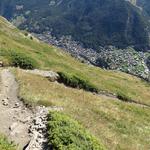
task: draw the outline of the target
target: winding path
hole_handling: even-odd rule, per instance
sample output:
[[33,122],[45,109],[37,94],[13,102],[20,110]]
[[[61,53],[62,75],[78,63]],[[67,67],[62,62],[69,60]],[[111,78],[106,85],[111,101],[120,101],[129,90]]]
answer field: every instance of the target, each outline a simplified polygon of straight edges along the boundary
[[33,115],[32,111],[25,107],[23,103],[19,100],[17,96],[18,94],[18,86],[13,75],[12,74],[8,69],[4,69],[1,71],[1,75],[0,94],[0,132],[8,137],[8,139],[12,141],[17,145],[18,149],[23,149],[23,148],[30,140],[30,136],[28,132],[30,124],[31,124]]

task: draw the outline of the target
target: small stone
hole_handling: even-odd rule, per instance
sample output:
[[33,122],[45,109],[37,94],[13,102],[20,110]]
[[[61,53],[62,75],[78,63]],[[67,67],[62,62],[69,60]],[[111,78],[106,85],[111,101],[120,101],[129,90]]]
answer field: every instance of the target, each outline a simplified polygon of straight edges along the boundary
[[31,119],[31,117],[29,115],[28,117],[22,120],[19,120],[23,123],[26,123],[30,121]]
[[14,108],[18,108],[20,106],[19,103],[15,103],[15,104]]
[[4,107],[5,106],[8,106],[8,102],[3,102]]
[[9,128],[10,131],[13,131],[18,125],[16,122],[12,124]]
[[8,106],[8,100],[6,99],[2,99],[2,103],[4,106]]

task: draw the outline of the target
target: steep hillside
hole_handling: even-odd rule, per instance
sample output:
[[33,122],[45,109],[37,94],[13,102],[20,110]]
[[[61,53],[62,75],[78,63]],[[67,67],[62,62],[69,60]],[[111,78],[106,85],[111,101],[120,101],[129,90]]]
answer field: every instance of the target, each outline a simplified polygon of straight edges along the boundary
[[[62,84],[58,84],[57,82],[49,82],[48,79],[35,75],[31,74],[19,69],[15,70],[16,78],[19,84],[20,88],[19,96],[27,103],[32,104],[44,104],[45,106],[49,106],[63,109],[63,112],[78,121],[89,131],[99,139],[108,150],[116,150],[120,149],[135,150],[143,149],[145,150],[149,149],[149,145],[150,141],[147,138],[150,132],[149,128],[150,124],[150,108],[143,105],[139,105],[134,103],[121,102],[116,98],[103,94],[98,95],[82,90],[67,87]],[[111,82],[110,80],[107,82]]]
[[[150,146],[148,137],[150,133],[149,127],[150,109],[150,84],[136,77],[117,71],[108,71],[82,63],[76,59],[72,58],[71,56],[60,49],[46,44],[38,40],[26,32],[21,32],[12,25],[4,18],[0,17],[0,64],[4,66],[11,66],[20,67],[24,69],[32,69],[36,68],[46,70],[57,71],[61,78],[56,82],[51,82],[47,79],[38,75],[35,75],[24,70],[17,68],[10,69],[14,74],[19,85],[19,98],[29,105],[41,105],[50,106],[50,108],[61,108],[64,114],[78,121],[89,132],[84,132],[83,128],[75,122],[62,115],[62,116],[56,114],[57,117],[49,118],[49,121],[53,120],[57,121],[58,125],[56,129],[52,127],[48,130],[54,133],[55,140],[48,142],[55,144],[56,141],[60,144],[71,136],[77,147],[79,142],[84,142],[84,147],[88,146],[84,139],[89,137],[94,146],[97,147],[97,141],[89,134],[93,134],[98,140],[103,145],[108,149],[116,150],[121,149],[135,150],[142,149],[149,149]],[[80,135],[84,137],[81,141],[79,136],[76,140],[73,133],[76,129],[80,129]],[[63,119],[70,120],[68,124],[64,123],[60,128],[59,124]],[[71,124],[74,123],[76,128],[70,128]],[[58,134],[58,130],[64,134]],[[49,137],[50,141],[53,137]],[[0,146],[4,143],[3,140]],[[1,87],[1,81],[0,83],[0,89]],[[61,138],[62,135],[65,137]],[[53,125],[53,123],[49,125]]]
[[[94,67],[81,63],[63,51],[57,48],[43,43],[34,38],[29,34],[21,32],[18,30],[3,18],[0,18],[0,33],[1,31],[0,38],[1,47],[0,49],[1,59],[4,63],[4,65],[20,66],[20,67],[29,69],[36,68],[44,69],[49,70],[49,69],[58,72],[62,72],[68,75],[68,77],[76,75],[80,78],[88,81],[100,91],[106,91],[113,94],[117,94],[121,93],[135,101],[142,102],[149,105],[149,97],[150,95],[148,91],[149,89],[149,84],[137,78],[118,71],[108,71],[95,67]],[[142,87],[142,92],[140,91]],[[136,93],[134,92],[136,88]]]
[[31,32],[40,33],[47,31],[51,32],[51,34],[57,37],[64,35],[71,35],[74,40],[78,41],[83,44],[87,47],[93,48],[98,50],[100,45],[101,46],[111,45],[123,48],[129,46],[133,46],[140,50],[148,50],[149,46],[149,31],[148,24],[147,20],[138,8],[132,5],[124,0],[79,0],[81,1],[73,0],[70,1],[66,0],[46,0],[42,1],[38,0],[33,0],[29,2],[25,0],[16,0],[12,1],[8,0],[0,2],[1,14],[10,19],[17,25],[22,29],[26,29]]
[[66,50],[74,56],[80,59],[85,62],[91,63],[93,65],[101,67],[107,69],[115,70],[119,70],[140,77],[144,79],[149,80],[150,69],[147,65],[147,58],[150,54],[149,53],[149,47],[150,43],[149,34],[150,28],[149,22],[150,18],[149,11],[149,1],[145,0],[94,0],[96,1],[88,0],[69,0],[46,0],[42,1],[38,0],[32,0],[29,2],[25,0],[2,0],[0,3],[0,14],[4,16],[12,22],[16,26],[22,29],[32,32],[37,38],[50,44],[57,46]]

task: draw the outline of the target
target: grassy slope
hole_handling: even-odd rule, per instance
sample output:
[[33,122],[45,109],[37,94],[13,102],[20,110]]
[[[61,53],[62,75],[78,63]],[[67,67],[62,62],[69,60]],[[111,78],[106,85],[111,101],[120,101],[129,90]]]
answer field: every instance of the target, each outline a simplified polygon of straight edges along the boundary
[[61,112],[56,112],[51,111],[48,115],[48,132],[49,146],[54,148],[52,149],[55,150],[106,150],[102,144],[100,144],[98,140],[93,136],[86,131],[84,127],[83,127],[76,121]]
[[[95,135],[110,149],[132,149],[136,150],[141,149],[149,149],[150,145],[149,144],[150,142],[148,137],[150,134],[150,122],[149,118],[150,110],[136,105],[132,104],[125,103],[113,100],[104,96],[99,97],[87,92],[70,88],[66,88],[62,85],[57,84],[48,82],[47,80],[38,76],[29,75],[22,72],[18,70],[16,72],[16,76],[20,84],[20,96],[26,100],[37,102],[41,104],[60,106],[65,107],[64,112],[71,115],[71,116],[79,121],[91,132]],[[111,93],[116,93],[121,92],[125,95],[130,97],[134,100],[139,101],[146,104],[150,104],[150,85],[133,76],[124,73],[111,71],[106,71],[99,68],[88,66],[77,61],[68,54],[65,53],[59,49],[45,44],[35,39],[32,40],[28,37],[26,37],[2,18],[0,18],[0,49],[3,49],[5,51],[12,49],[16,51],[24,53],[29,55],[33,58],[39,63],[38,67],[42,69],[67,72],[68,73],[73,73],[84,78],[88,80],[92,83],[100,89],[98,90],[104,90]],[[0,59],[5,60],[6,63],[8,63],[5,57],[1,56],[0,55]]]
[[[4,51],[12,49],[16,51],[28,54],[38,62],[38,67],[42,69],[67,72],[68,73],[72,73],[76,74],[76,75],[88,80],[101,90],[108,91],[106,92],[113,93],[122,93],[128,97],[131,97],[133,100],[142,102],[142,103],[150,105],[150,98],[149,100],[150,94],[150,85],[144,82],[137,78],[127,74],[115,71],[106,71],[99,68],[89,66],[85,64],[83,64],[73,58],[68,54],[67,54],[61,50],[38,41],[38,40],[34,39],[32,40],[28,37],[24,36],[24,34],[20,32],[6,21],[5,19],[1,18],[0,19],[0,49],[3,49]],[[0,56],[0,59],[4,60],[8,63],[6,59],[6,58]]]
[[115,150],[148,150],[150,147],[150,142],[149,138],[150,132],[150,108],[144,108],[138,105],[119,101],[105,96],[97,96],[92,94],[92,93],[81,90],[66,87],[62,84],[60,84],[53,82],[49,82],[48,79],[23,72],[19,69],[15,70],[15,74],[20,86],[20,92],[19,94],[21,98],[31,103],[35,103],[56,106],[64,108],[64,113],[69,114],[73,118],[77,120],[100,140],[108,149]]

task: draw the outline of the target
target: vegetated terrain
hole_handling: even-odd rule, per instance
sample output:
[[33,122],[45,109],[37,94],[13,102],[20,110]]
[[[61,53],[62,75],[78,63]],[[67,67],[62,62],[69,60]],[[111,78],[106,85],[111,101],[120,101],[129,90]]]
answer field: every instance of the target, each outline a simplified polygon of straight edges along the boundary
[[[91,133],[96,136],[103,145],[108,149],[116,150],[117,149],[129,149],[127,150],[149,149],[150,145],[149,137],[150,131],[149,127],[150,125],[150,108],[140,105],[133,103],[129,103],[120,101],[116,98],[113,98],[106,95],[95,95],[89,92],[87,92],[81,89],[70,88],[65,86],[64,84],[60,84],[56,82],[51,82],[47,79],[40,76],[34,75],[23,71],[19,69],[15,69],[14,72],[20,88],[19,97],[26,103],[34,105],[41,104],[47,106],[54,106],[63,108],[63,112],[67,115],[76,120],[81,124]],[[53,132],[57,135],[59,133]],[[68,134],[70,135],[70,131]],[[58,129],[52,129],[57,130]]]
[[[51,32],[54,36],[59,37],[63,35],[72,35],[73,39],[82,43],[87,47],[97,49],[101,46],[111,45],[121,47],[133,46],[138,49],[143,50],[148,50],[149,46],[149,38],[148,34],[149,32],[149,28],[148,15],[145,15],[141,10],[125,0],[70,0],[46,0],[42,1],[38,0],[33,0],[29,2],[25,0],[16,0],[12,1],[8,0],[0,2],[1,14],[2,15],[11,20],[18,26],[23,29],[26,29],[31,32],[41,33],[45,31]],[[147,12],[149,7],[147,7],[148,2],[145,0],[142,4],[138,4]]]
[[[25,0],[6,0],[0,2],[0,14],[4,16],[21,29],[27,30],[35,34],[38,38],[51,44],[57,45],[61,48],[65,46],[65,49],[78,58],[78,57],[93,64],[101,67],[102,64],[106,69],[118,70],[149,80],[149,74],[150,70],[148,69],[146,64],[147,58],[147,53],[144,51],[149,52],[150,46],[149,31],[150,33],[150,26],[149,19],[150,21],[149,4],[150,4],[148,0],[96,0],[49,0],[39,1],[41,0],[33,0],[29,2]],[[67,40],[66,47],[63,39],[68,39],[69,36],[71,42]],[[107,48],[113,46],[114,49]],[[117,57],[117,60],[113,59]],[[104,66],[104,62],[107,64]]]
[[12,144],[7,141],[6,137],[5,137],[1,135],[0,136],[0,150],[16,150],[15,147],[16,146]]
[[146,14],[144,14],[150,17],[150,8],[149,10],[150,6],[150,1],[148,0],[136,0],[136,5],[144,9],[142,10],[145,11]]
[[[13,69],[13,71],[19,84],[19,97],[27,103],[36,105],[55,106],[62,107],[64,111],[63,112],[79,122],[85,128],[99,140],[106,148],[111,149],[149,149],[150,143],[148,136],[150,135],[149,124],[150,122],[149,117],[150,111],[149,107],[150,103],[149,99],[150,97],[150,84],[136,77],[117,71],[108,71],[95,67],[84,64],[71,57],[70,55],[55,47],[42,43],[27,33],[21,32],[1,17],[0,20],[0,61],[3,61],[4,66],[16,66],[26,69],[30,69],[37,68],[47,70],[52,70],[62,75],[63,75],[62,82],[71,87],[67,87],[63,84],[56,82],[51,82],[47,79],[42,77],[26,73],[19,69]],[[90,93],[88,87],[91,87],[96,89],[97,94]],[[116,95],[116,97],[106,96],[110,93]],[[77,87],[77,83],[81,83],[81,86]],[[121,100],[117,99],[118,96]],[[81,88],[83,89],[76,89]],[[127,103],[132,102],[134,103]]]
[[99,144],[98,140],[92,136],[76,121],[61,113],[55,112],[50,112],[48,116],[48,131],[49,143],[49,147],[53,149],[57,149],[77,150],[77,149],[84,150],[90,149],[93,150],[104,150],[104,148],[103,146]]
[[[117,71],[108,71],[81,63],[72,57],[68,54],[57,48],[43,43],[34,38],[31,40],[30,35],[26,36],[26,34],[18,31],[15,27],[8,23],[5,19],[1,18],[0,21],[0,27],[1,25],[0,32],[1,32],[0,39],[1,46],[0,49],[0,54],[1,54],[0,58],[4,63],[4,65],[19,66],[22,68],[38,68],[48,70],[52,70],[56,72],[60,72],[64,73],[69,76],[76,76],[82,80],[87,81],[95,87],[99,92],[103,91],[117,95],[121,93],[127,97],[135,101],[148,105],[150,104],[149,98],[150,94],[149,91],[150,87],[149,83],[145,82],[140,79],[130,75]],[[18,60],[19,56],[21,58]]]

